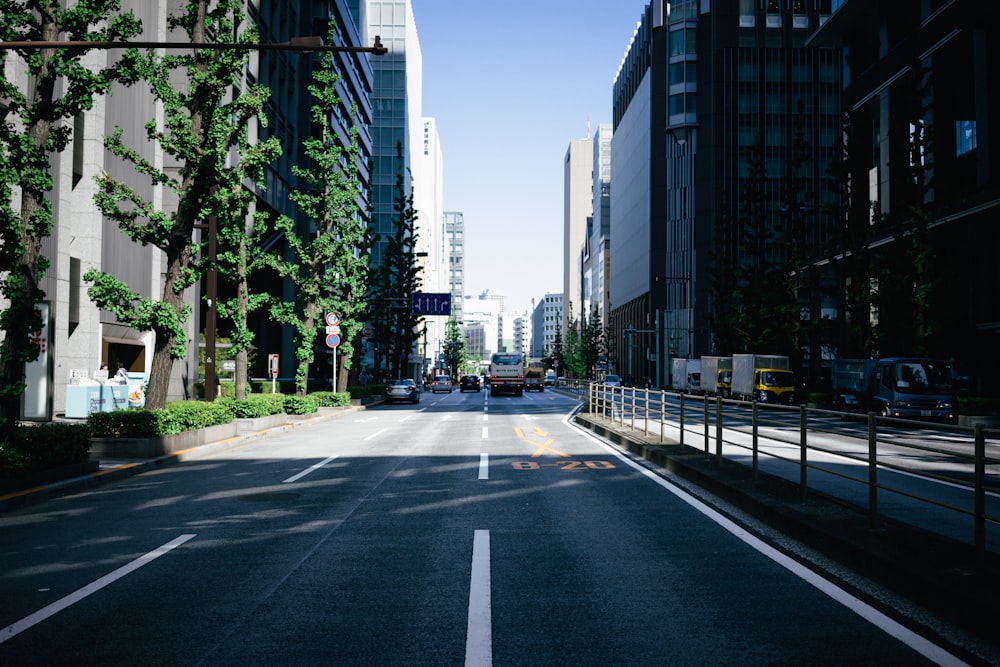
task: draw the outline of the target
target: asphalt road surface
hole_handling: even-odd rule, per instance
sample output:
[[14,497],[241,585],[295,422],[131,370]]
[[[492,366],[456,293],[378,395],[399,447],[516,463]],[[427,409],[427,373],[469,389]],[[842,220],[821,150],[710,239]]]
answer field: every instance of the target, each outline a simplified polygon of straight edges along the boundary
[[382,406],[244,444],[231,449],[0,515],[0,665],[721,665],[890,665],[961,664],[957,657],[847,593],[645,468],[567,423],[575,402],[550,391],[513,398],[460,392],[422,395],[421,404]]

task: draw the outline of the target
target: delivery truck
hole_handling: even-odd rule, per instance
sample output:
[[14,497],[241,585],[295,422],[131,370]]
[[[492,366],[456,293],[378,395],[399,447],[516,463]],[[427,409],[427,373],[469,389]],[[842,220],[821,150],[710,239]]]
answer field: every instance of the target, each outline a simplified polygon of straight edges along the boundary
[[843,411],[872,412],[885,416],[912,419],[927,419],[952,423],[956,418],[952,370],[948,363],[940,360],[914,357],[888,357],[879,360],[865,359],[834,359],[831,371],[833,398],[838,409]]
[[732,377],[732,357],[712,356],[701,356],[701,390],[708,395],[717,395],[726,398],[730,396]]
[[796,399],[796,376],[790,369],[790,361],[788,356],[778,355],[734,354],[732,358],[732,396],[746,400],[755,400],[762,403],[784,404],[789,405],[794,404]]
[[701,363],[700,359],[693,359],[675,358],[672,362],[671,384],[673,389],[678,392],[701,393]]

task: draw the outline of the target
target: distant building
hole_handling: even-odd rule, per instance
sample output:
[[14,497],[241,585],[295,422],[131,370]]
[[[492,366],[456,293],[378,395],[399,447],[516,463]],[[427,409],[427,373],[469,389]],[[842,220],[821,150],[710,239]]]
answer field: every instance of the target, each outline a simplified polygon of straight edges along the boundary
[[587,234],[587,220],[592,215],[593,157],[592,140],[588,138],[571,141],[567,150],[564,162],[564,200],[563,207],[564,223],[563,242],[564,246],[563,271],[563,291],[565,302],[563,329],[569,328],[566,319],[571,315],[575,320],[579,320],[583,306],[583,297],[579,256]]
[[[840,53],[828,48],[805,48],[805,41],[829,14],[829,2],[655,2],[646,6],[613,86],[614,134],[611,143],[611,313],[609,330],[619,349],[633,352],[618,360],[622,375],[665,381],[668,356],[696,357],[714,352],[731,353],[745,350],[719,349],[718,332],[712,328],[731,309],[753,309],[754,304],[731,302],[727,286],[740,279],[734,273],[756,259],[748,255],[747,208],[742,201],[752,177],[760,188],[763,226],[770,230],[782,229],[791,220],[784,207],[783,188],[797,129],[802,128],[810,157],[798,186],[818,205],[829,202],[835,186],[827,169],[835,157],[840,128]],[[817,206],[801,211],[803,239],[795,250],[807,255],[827,242],[833,217]],[[758,160],[767,176],[752,175],[748,165],[759,136],[762,142]],[[785,257],[790,245],[772,246],[765,250],[767,262]]]
[[465,283],[464,282],[464,215],[460,212],[444,212],[444,254],[447,258],[446,268],[447,274],[447,287],[445,291],[449,291],[452,296],[452,318],[462,322]]

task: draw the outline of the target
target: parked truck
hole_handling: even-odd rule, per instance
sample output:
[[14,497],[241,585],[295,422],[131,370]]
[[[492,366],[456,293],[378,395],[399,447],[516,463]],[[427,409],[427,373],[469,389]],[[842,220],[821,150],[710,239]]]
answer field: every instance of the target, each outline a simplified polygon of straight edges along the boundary
[[680,392],[701,393],[701,363],[700,359],[693,359],[675,358],[672,362],[671,384],[674,390]]
[[790,369],[790,357],[779,355],[734,354],[732,358],[732,396],[747,400],[755,400],[763,403],[786,404],[794,404],[796,399],[796,376]]
[[732,357],[708,356],[701,356],[701,389],[707,395],[717,395],[725,398],[730,396],[732,377]]
[[884,416],[912,419],[927,419],[950,422],[956,418],[952,370],[946,362],[933,359],[910,357],[890,357],[877,360],[865,359],[834,359],[831,371],[833,397],[838,409],[844,411],[874,412]]

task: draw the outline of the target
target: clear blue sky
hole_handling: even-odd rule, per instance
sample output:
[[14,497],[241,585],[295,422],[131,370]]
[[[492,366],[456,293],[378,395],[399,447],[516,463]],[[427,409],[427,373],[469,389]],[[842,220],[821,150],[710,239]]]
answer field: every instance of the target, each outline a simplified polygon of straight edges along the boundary
[[476,296],[486,289],[505,296],[508,309],[527,309],[532,298],[540,300],[546,292],[562,292],[563,162],[570,141],[587,137],[590,115],[591,136],[601,122],[611,123],[612,83],[646,4],[645,0],[516,0],[500,3],[461,0],[411,0],[423,58],[423,115],[436,118],[444,162],[444,210],[463,212],[466,228],[465,263],[466,295]]

